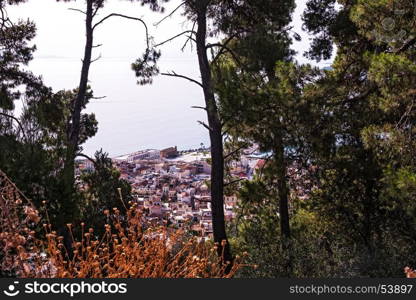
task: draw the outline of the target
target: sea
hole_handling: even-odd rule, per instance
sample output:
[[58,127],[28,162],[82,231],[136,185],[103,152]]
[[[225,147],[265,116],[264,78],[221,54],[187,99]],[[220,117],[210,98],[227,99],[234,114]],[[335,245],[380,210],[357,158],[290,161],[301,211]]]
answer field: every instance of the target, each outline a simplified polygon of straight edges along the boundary
[[[176,146],[181,150],[209,147],[208,131],[197,122],[206,120],[205,112],[192,106],[205,106],[202,91],[198,85],[185,80],[162,76],[155,77],[151,85],[139,86],[130,65],[145,51],[145,31],[141,23],[122,19],[112,18],[95,29],[95,44],[101,46],[94,49],[94,58],[99,58],[91,67],[89,83],[96,97],[106,97],[102,99],[93,100],[87,105],[86,113],[94,113],[99,123],[98,133],[83,145],[83,154],[92,155],[98,150],[102,149],[112,157],[123,155],[145,149],[159,149]],[[9,16],[13,19],[31,19],[36,23],[37,35],[33,42],[37,48],[32,62],[26,67],[35,74],[42,76],[45,83],[56,91],[75,88],[79,85],[79,81],[85,36],[84,15],[70,8],[84,9],[84,1],[68,2],[59,2],[55,0],[27,1],[9,9]],[[105,9],[97,16],[97,20],[111,13],[118,13],[142,18],[148,25],[149,35],[154,37],[155,43],[168,39],[193,25],[182,16],[180,11],[158,24],[164,15],[149,12],[147,8],[128,1],[106,2]],[[162,57],[158,64],[161,72],[175,72],[200,81],[200,76],[195,48],[188,45],[183,49],[186,37],[184,36],[161,47]],[[304,1],[297,0],[298,7],[294,15],[294,29],[303,36],[302,42],[294,42],[293,48],[297,50],[300,62],[305,62],[303,54],[309,47],[309,36],[301,30],[301,15],[305,6]],[[181,0],[172,0],[167,4],[166,11],[172,11]],[[23,107],[24,103],[16,103],[16,114]]]

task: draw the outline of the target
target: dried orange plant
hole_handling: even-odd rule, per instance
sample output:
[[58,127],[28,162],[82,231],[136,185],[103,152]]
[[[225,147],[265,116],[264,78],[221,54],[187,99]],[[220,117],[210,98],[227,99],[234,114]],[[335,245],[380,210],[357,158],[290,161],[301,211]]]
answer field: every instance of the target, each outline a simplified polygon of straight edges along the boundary
[[243,266],[239,257],[231,264],[222,260],[217,253],[217,246],[187,236],[184,231],[162,227],[156,227],[145,223],[141,213],[134,203],[129,203],[126,214],[122,215],[118,209],[103,212],[109,221],[105,226],[105,233],[100,236],[94,235],[94,229],[85,227],[85,223],[80,224],[81,238],[75,238],[72,224],[67,224],[68,237],[59,236],[52,228],[51,224],[43,224],[45,239],[37,239],[38,234],[33,229],[40,220],[39,213],[33,206],[4,174],[0,172],[1,184],[0,256],[2,270],[19,277],[40,278],[231,278]]
[[32,245],[34,244],[33,233],[30,229],[34,227],[40,220],[39,214],[35,207],[30,200],[25,197],[6,175],[0,169],[0,266],[2,274],[7,274],[9,277],[15,274],[19,274],[19,270],[23,270],[25,261],[33,255],[29,255]]
[[416,278],[416,271],[408,267],[407,266],[404,270],[405,273],[407,278]]

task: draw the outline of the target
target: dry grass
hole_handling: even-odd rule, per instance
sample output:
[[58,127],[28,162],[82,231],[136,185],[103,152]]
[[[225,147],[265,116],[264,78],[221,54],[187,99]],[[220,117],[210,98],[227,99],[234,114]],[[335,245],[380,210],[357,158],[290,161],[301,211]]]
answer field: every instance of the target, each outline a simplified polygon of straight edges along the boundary
[[20,275],[19,270],[22,270],[29,251],[34,243],[32,228],[40,221],[39,213],[34,206],[19,190],[4,173],[0,169],[0,267],[3,274],[11,275],[15,274]]
[[407,278],[416,278],[416,271],[408,267],[407,266],[404,270],[405,273]]
[[[121,215],[120,210],[105,211],[108,222],[105,226],[105,233],[101,236],[94,235],[94,229],[88,228],[82,222],[79,229],[81,233],[79,238],[74,237],[74,229],[72,224],[67,225],[68,236],[65,244],[64,237],[58,235],[49,222],[42,225],[45,234],[40,235],[33,230],[39,225],[40,218],[38,212],[33,206],[4,174],[0,173],[1,200],[0,205],[1,212],[0,227],[0,249],[1,269],[17,277],[30,278],[232,278],[239,268],[243,267],[241,259],[237,257],[233,264],[221,260],[217,254],[216,246],[206,242],[200,242],[193,238],[188,237],[183,231],[170,229],[165,227],[143,226],[144,222],[141,213],[133,203],[129,204],[126,215]],[[70,244],[69,249],[63,245]],[[43,239],[36,238],[44,235]]]

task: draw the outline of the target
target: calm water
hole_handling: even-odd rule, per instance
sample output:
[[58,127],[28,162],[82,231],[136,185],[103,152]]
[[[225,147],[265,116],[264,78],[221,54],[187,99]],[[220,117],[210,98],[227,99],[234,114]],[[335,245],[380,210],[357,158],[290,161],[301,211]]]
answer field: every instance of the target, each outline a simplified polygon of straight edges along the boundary
[[[112,156],[121,155],[148,148],[162,148],[176,145],[181,149],[197,148],[202,143],[209,145],[208,132],[196,122],[207,118],[202,110],[191,109],[191,106],[203,106],[203,95],[199,87],[184,80],[161,77],[156,78],[153,85],[144,87],[136,85],[134,74],[130,69],[130,65],[145,49],[143,26],[131,21],[116,19],[111,19],[97,29],[95,36],[96,43],[104,45],[95,50],[95,56],[101,55],[102,59],[91,66],[90,83],[96,96],[106,96],[105,99],[92,101],[86,111],[95,113],[99,123],[99,133],[84,145],[85,153],[91,155],[97,150],[102,148]],[[35,41],[38,50],[29,68],[35,73],[43,76],[44,82],[56,91],[63,89],[72,89],[78,85],[84,41],[84,32],[83,15],[67,9],[72,8],[82,9],[84,1],[65,3],[58,3],[54,0],[30,1],[12,8],[9,12],[12,18],[33,19],[38,29]],[[100,17],[112,12],[141,17],[148,23],[151,35],[156,36],[158,42],[165,40],[190,27],[181,15],[177,14],[157,27],[152,26],[161,16],[128,1],[109,1]],[[180,39],[161,48],[163,55],[159,65],[162,71],[172,71],[199,79],[195,50],[188,49],[180,51],[185,39]],[[301,14],[305,6],[304,0],[297,0],[298,7],[294,16],[294,26],[296,31],[301,33]],[[309,47],[308,36],[303,32],[304,41],[295,43],[293,47],[299,52],[298,59],[305,63],[302,53]],[[167,7],[167,12],[176,7],[180,0],[172,0]]]
[[[196,122],[206,118],[204,112],[192,109],[191,106],[204,104],[200,88],[170,79],[161,77],[156,78],[152,86],[136,86],[134,75],[129,69],[130,63],[122,60],[103,60],[95,65],[92,71],[92,84],[96,96],[106,96],[106,99],[94,100],[87,106],[87,112],[95,113],[99,123],[99,133],[84,145],[85,153],[92,154],[101,147],[112,156],[124,154],[147,148],[154,148],[158,149],[176,145],[181,149],[197,148],[202,143],[209,145],[207,131]],[[31,65],[34,70],[38,68],[44,70],[46,82],[54,82],[54,86],[63,86],[70,80],[70,76],[78,73],[79,64],[76,60],[48,59],[38,59]],[[188,64],[183,62],[175,62],[177,69],[179,64]]]
[[[96,43],[104,45],[93,52],[96,57],[101,54],[102,58],[91,66],[90,83],[96,96],[106,96],[105,100],[92,100],[86,111],[95,113],[99,123],[99,133],[84,145],[85,153],[90,155],[102,148],[113,156],[134,152],[140,149],[169,147],[177,145],[181,149],[200,147],[201,142],[209,146],[207,131],[196,122],[206,119],[204,112],[190,108],[193,106],[203,106],[203,97],[199,87],[186,81],[164,77],[157,77],[151,86],[138,86],[130,65],[145,50],[144,31],[141,25],[132,21],[114,18],[106,22],[97,29],[95,36]],[[63,89],[72,89],[78,85],[84,41],[83,15],[67,9],[72,8],[82,9],[84,1],[72,2],[68,4],[52,0],[33,1],[11,8],[10,15],[16,18],[29,18],[35,21],[38,30],[35,42],[38,49],[29,67],[35,73],[43,76],[44,82],[56,91]],[[109,1],[99,17],[115,12],[138,17],[143,17],[148,24],[151,35],[157,36],[157,41],[162,41],[171,37],[187,27],[179,13],[176,18],[169,19],[157,28],[151,25],[163,17],[128,1]],[[185,39],[180,39],[162,48],[163,56],[159,64],[161,71],[174,71],[199,79],[195,52],[190,50],[180,51]],[[167,8],[174,8],[177,1],[172,1]]]

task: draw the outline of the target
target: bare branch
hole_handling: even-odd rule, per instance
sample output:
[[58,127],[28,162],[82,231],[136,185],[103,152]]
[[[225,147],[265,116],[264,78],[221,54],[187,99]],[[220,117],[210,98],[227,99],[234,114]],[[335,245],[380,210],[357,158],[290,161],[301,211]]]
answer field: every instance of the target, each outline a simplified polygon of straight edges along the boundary
[[92,60],[91,59],[91,64],[97,61],[102,58],[102,57],[101,53],[98,57]]
[[413,108],[415,104],[415,99],[413,99],[411,104],[407,110],[402,116],[398,123],[396,124],[395,128],[398,129],[399,129],[400,125],[405,121],[406,121],[412,112],[413,110]]
[[230,182],[226,183],[224,183],[224,187],[225,187],[241,182],[247,179],[241,178],[240,179],[234,180]]
[[93,12],[92,16],[93,18],[97,15],[100,8],[101,8],[101,4],[105,1],[103,0],[101,0],[101,3],[97,3],[97,5],[94,11]]
[[21,131],[23,135],[25,140],[28,141],[25,130],[24,129],[22,125],[22,124],[19,119],[11,115],[1,112],[0,111],[0,115],[4,116],[13,120],[18,124],[19,128]]
[[78,153],[77,156],[78,157],[82,157],[93,163],[96,168],[97,164],[95,160],[88,156],[82,153]]
[[212,129],[205,123],[201,121],[198,121],[198,123],[206,128],[207,130],[212,131]]
[[[192,41],[196,42],[196,40],[192,38],[192,35],[188,36],[188,37],[183,46],[181,49],[183,52],[185,48],[189,42],[189,41],[193,40]],[[195,28],[197,23],[198,22],[194,21],[192,28],[193,33],[195,30]],[[192,49],[192,42],[191,44],[191,51]]]
[[1,7],[0,5],[1,19],[0,17],[1,23],[1,30],[3,30],[8,26],[13,26],[13,23],[7,15],[7,13],[2,5]]
[[1,176],[11,185],[12,185],[16,192],[17,191],[20,195],[20,196],[24,198],[32,207],[36,207],[30,199],[26,197],[26,196],[14,183],[7,175],[8,174],[4,173],[0,168],[0,176]]
[[225,160],[231,157],[242,150],[246,148],[247,145],[244,145],[233,151],[224,156],[224,160]]
[[[182,45],[181,51],[184,51],[185,48],[189,42],[190,41],[192,41],[196,43],[196,39],[193,38],[192,35],[188,35],[190,36],[187,36],[187,39],[183,46]],[[191,50],[192,48],[192,43],[191,45]]]
[[159,21],[153,24],[154,26],[158,26],[159,25],[164,21],[169,18],[179,10],[182,6],[186,4],[187,3],[183,2],[179,5],[172,11],[166,16]]
[[174,72],[170,73],[163,73],[160,75],[174,77],[185,79],[191,82],[196,84],[202,88],[203,88],[203,87],[202,83],[198,82],[198,81],[186,76],[178,74]]
[[158,47],[163,45],[176,39],[177,38],[178,38],[188,33],[195,34],[196,34],[195,31],[191,30],[186,30],[188,31],[185,31],[170,38],[160,43],[155,45],[155,47]]
[[143,19],[134,17],[132,17],[125,15],[116,13],[112,13],[103,18],[94,25],[93,26],[93,30],[94,30],[100,25],[108,19],[112,17],[119,17],[131,20],[134,20],[139,22],[142,23],[145,28],[146,34],[146,38],[147,46],[148,50],[150,48],[149,41],[149,32],[148,27],[146,23]]
[[206,107],[194,106],[190,107],[196,109],[201,109],[206,111],[208,109]]
[[83,14],[86,15],[86,12],[79,9],[73,8],[68,8],[68,10],[75,11]]
[[99,100],[104,99],[108,96],[103,96],[99,97],[93,97],[90,99]]
[[206,49],[214,48],[215,47],[219,47],[220,49],[220,50],[217,54],[212,61],[212,63],[214,63],[218,60],[220,56],[227,52],[230,53],[235,61],[236,62],[240,65],[241,65],[241,62],[238,57],[233,50],[228,47],[227,45],[232,41],[233,37],[230,37],[225,43],[221,44],[222,43],[208,44],[206,47]]

